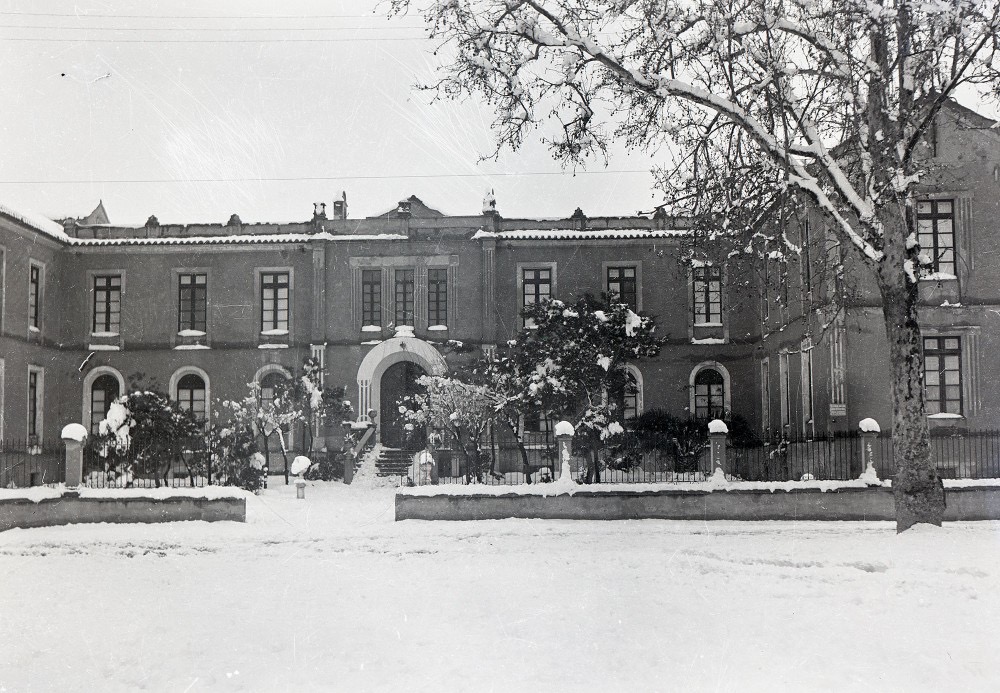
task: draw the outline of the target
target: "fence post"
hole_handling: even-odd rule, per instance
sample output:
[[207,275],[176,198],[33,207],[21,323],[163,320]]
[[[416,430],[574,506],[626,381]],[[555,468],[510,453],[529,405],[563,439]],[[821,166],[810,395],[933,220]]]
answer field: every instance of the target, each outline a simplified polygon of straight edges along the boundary
[[714,419],[708,423],[709,434],[710,458],[714,474],[717,469],[722,471],[724,474],[730,471],[727,467],[727,459],[726,440],[728,433],[728,428],[724,421],[718,419]]
[[553,470],[553,478],[561,478],[564,474],[571,479],[571,444],[575,433],[573,425],[569,421],[563,420],[556,424],[555,429],[555,436],[557,443],[558,457],[560,464],[557,469]]
[[864,476],[870,466],[874,471],[875,457],[874,450],[875,440],[880,432],[880,427],[877,421],[872,418],[865,418],[859,422],[859,427],[861,432],[862,452],[862,470],[861,475]]
[[65,445],[65,484],[67,488],[75,489],[81,485],[83,480],[82,474],[83,460],[83,444],[87,437],[87,429],[79,423],[71,423],[62,428],[61,437]]

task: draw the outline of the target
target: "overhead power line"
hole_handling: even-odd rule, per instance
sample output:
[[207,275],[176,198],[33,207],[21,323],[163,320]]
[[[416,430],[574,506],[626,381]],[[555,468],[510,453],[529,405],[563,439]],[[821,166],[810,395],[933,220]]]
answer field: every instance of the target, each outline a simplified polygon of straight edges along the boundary
[[7,25],[0,25],[0,29],[15,29],[61,31],[119,31],[142,32],[287,32],[314,31],[349,31],[422,30],[426,27],[421,25],[405,26],[396,25],[376,26],[305,27],[221,28],[216,27],[208,28],[176,27],[140,27],[74,26],[31,25]]
[[[510,177],[553,176],[568,175],[561,171],[539,171],[537,172],[498,172],[435,174],[360,175],[301,177],[245,177],[129,180],[121,179],[31,180],[0,180],[0,184],[30,184],[34,185],[47,184],[86,184],[90,183],[111,184],[152,184],[197,183],[260,182],[336,181],[368,180],[436,178]],[[634,170],[604,170],[586,170],[576,171],[571,175],[598,174],[650,174],[650,169]]]
[[381,16],[375,13],[363,14],[302,15],[145,15],[123,14],[81,13],[59,13],[0,11],[0,15],[15,16],[62,17],[79,19],[94,18],[117,18],[166,20],[177,19],[193,19],[216,20],[248,19],[253,20],[272,19],[312,19],[377,18]]
[[282,39],[130,39],[108,38],[53,38],[31,37],[0,37],[0,41],[34,42],[79,43],[167,43],[182,44],[213,43],[220,44],[231,43],[238,44],[289,43],[367,42],[396,41],[422,41],[427,40],[427,36],[419,37],[370,37]]

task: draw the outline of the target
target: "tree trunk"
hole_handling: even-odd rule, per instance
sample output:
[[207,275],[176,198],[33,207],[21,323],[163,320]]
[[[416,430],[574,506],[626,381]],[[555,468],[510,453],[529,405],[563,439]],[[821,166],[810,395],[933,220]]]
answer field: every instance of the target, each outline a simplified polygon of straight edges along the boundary
[[892,377],[893,410],[892,431],[896,472],[893,483],[898,533],[918,523],[941,525],[945,506],[943,486],[931,457],[928,421],[925,415],[922,339],[917,316],[918,291],[916,283],[909,281],[902,267],[907,256],[892,247],[902,250],[904,243],[886,243],[887,252],[878,274],[882,298]]

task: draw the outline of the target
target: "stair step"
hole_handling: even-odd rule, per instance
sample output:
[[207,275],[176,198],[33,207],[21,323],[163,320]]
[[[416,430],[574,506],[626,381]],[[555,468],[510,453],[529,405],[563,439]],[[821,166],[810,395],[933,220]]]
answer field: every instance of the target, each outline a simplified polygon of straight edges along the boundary
[[383,448],[376,463],[377,476],[409,476],[413,456],[415,452],[403,449],[387,448]]

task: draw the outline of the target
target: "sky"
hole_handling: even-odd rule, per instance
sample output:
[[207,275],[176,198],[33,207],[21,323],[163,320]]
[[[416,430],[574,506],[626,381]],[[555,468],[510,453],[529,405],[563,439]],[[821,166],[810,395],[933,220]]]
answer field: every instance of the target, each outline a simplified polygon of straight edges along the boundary
[[141,224],[154,213],[161,223],[224,222],[235,212],[244,222],[308,220],[317,201],[329,204],[339,190],[347,191],[350,217],[381,214],[412,193],[448,214],[479,214],[485,190],[494,189],[499,209],[505,216],[569,216],[578,205],[591,215],[632,214],[661,202],[652,189],[653,155],[621,149],[582,172],[564,171],[537,140],[494,161],[479,161],[493,151],[490,109],[474,99],[436,103],[413,85],[432,80],[438,59],[418,17],[387,18],[378,0],[108,1],[0,0],[0,76],[5,98],[0,113],[0,202],[55,218],[86,216],[102,199],[113,224]]

